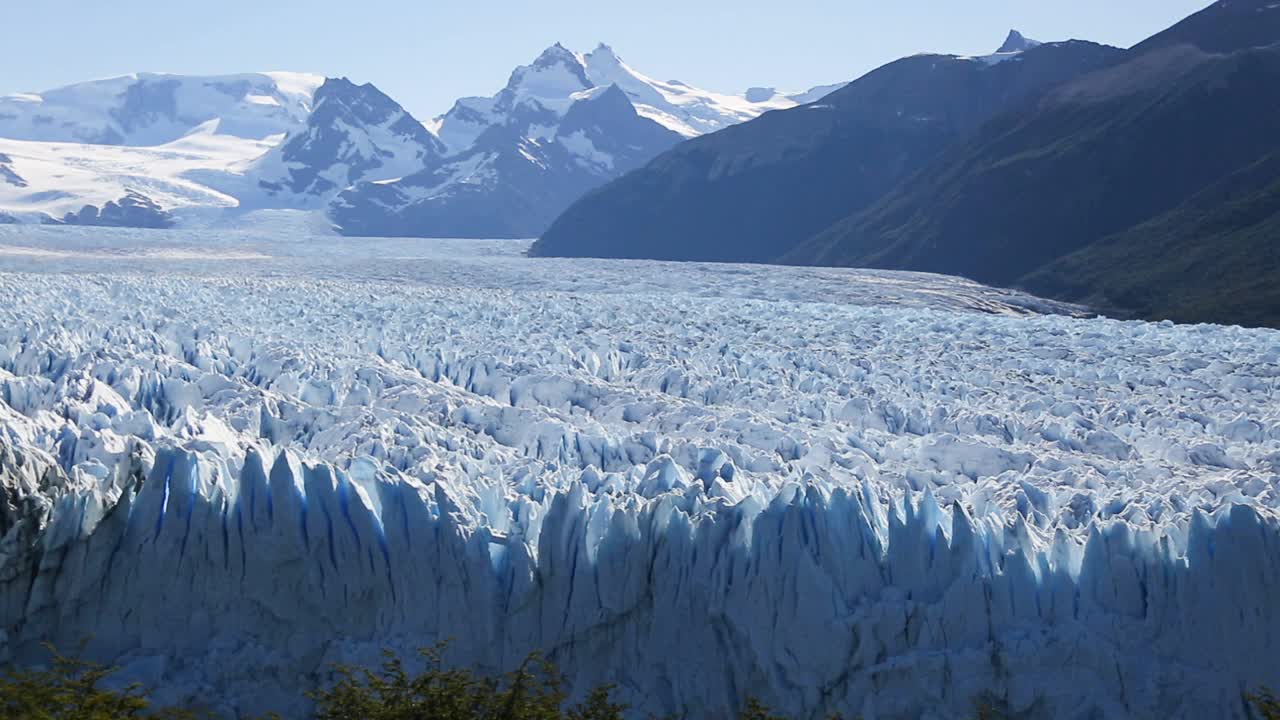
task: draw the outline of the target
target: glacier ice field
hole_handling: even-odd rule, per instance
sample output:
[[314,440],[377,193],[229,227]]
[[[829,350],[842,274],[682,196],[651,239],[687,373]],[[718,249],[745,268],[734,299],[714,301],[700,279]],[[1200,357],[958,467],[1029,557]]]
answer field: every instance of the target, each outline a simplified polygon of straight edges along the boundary
[[984,695],[1021,717],[1090,718],[1247,717],[1244,693],[1280,683],[1280,331],[1095,319],[1079,309],[957,279],[920,274],[807,268],[524,258],[527,243],[342,239],[287,229],[271,230],[132,231],[78,228],[0,227],[0,661],[41,662],[44,641],[122,666],[126,677],[161,687],[160,700],[209,702],[223,712],[302,712],[300,691],[326,679],[332,662],[377,663],[381,648],[408,651],[450,639],[449,660],[498,673],[541,650],[581,689],[609,682],[639,716],[724,717],[749,694],[794,717],[963,718]]

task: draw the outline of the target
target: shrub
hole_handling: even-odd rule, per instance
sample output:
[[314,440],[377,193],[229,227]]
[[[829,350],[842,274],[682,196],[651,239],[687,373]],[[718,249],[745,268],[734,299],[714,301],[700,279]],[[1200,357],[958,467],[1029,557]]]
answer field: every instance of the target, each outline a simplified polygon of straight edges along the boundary
[[[412,675],[398,656],[386,651],[381,666],[375,670],[337,665],[338,678],[332,687],[307,694],[315,702],[314,720],[623,720],[627,706],[611,701],[613,686],[605,685],[591,690],[582,702],[568,707],[564,678],[552,664],[536,655],[529,657],[519,668],[499,678],[481,677],[469,670],[447,667],[443,659],[444,645],[419,651],[426,666],[422,672]],[[0,677],[0,720],[193,720],[214,717],[176,709],[152,709],[145,688],[137,684],[114,689],[102,686],[118,670],[62,655],[50,647],[52,662],[47,670],[6,670]],[[1254,717],[1264,720],[1280,720],[1280,699],[1267,689],[1246,697]],[[788,720],[752,697],[739,715],[740,720]],[[985,696],[975,701],[976,720],[998,720],[1008,717],[998,701]]]
[[1257,716],[1262,720],[1280,720],[1280,700],[1269,690],[1264,690],[1252,695],[1247,698]]
[[168,709],[152,711],[144,689],[139,685],[130,685],[120,689],[104,689],[102,683],[118,670],[64,656],[51,647],[52,663],[48,669],[38,670],[8,669],[0,678],[0,717],[17,720],[189,720],[195,717],[192,713]]
[[332,688],[308,695],[316,702],[316,720],[564,720],[621,720],[625,707],[609,700],[611,688],[607,686],[594,689],[582,703],[565,709],[564,679],[552,664],[533,655],[516,670],[500,678],[480,678],[467,670],[447,668],[443,660],[444,645],[420,651],[426,663],[426,670],[411,677],[400,658],[388,651],[381,666],[377,671],[343,666],[335,668],[340,678]]

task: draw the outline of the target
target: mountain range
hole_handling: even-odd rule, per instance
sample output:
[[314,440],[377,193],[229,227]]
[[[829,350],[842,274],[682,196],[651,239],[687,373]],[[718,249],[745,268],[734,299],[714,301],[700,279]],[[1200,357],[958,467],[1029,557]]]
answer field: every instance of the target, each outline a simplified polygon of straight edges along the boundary
[[537,238],[530,254],[868,267],[952,274],[1074,302],[1117,316],[1280,326],[1280,4],[1270,0],[1221,0],[1127,50],[1081,40],[1041,43],[1013,30],[993,53],[977,56],[929,53],[901,58],[850,82],[790,94],[764,87],[729,96],[650,77],[626,64],[608,45],[580,54],[557,43],[511,73],[503,89],[490,96],[461,98],[444,115],[422,122],[374,85],[294,72],[202,77],[143,74],[0,98],[0,221],[163,228],[227,223],[256,210],[302,210],[347,236]]
[[930,55],[905,58],[873,71],[814,105],[779,112],[684,143],[639,169],[585,196],[556,221],[532,249],[535,254],[813,264],[941,272],[1081,302],[1117,315],[1280,326],[1280,243],[1276,235],[1280,184],[1280,4],[1270,0],[1223,0],[1127,50],[1076,41],[1036,44],[1014,32],[995,55],[977,58]]
[[770,113],[754,121],[684,143],[639,170],[582,199],[558,220],[535,246],[535,253],[684,260],[769,262],[778,258],[800,241],[881,197],[886,189],[907,178],[1004,109],[1035,96],[1058,83],[1112,62],[1123,51],[1086,42],[1036,44],[1013,32],[998,52],[982,57],[924,54],[898,60],[867,74],[819,102],[785,112]]
[[748,120],[768,110],[792,107],[807,98],[756,90],[737,98],[699,90],[678,82],[658,82],[629,67],[606,45],[583,56],[558,44],[543,52],[532,64],[516,68],[504,90],[489,98],[465,98],[430,125],[447,148],[445,158],[392,182],[362,182],[343,191],[333,204],[332,219],[349,234],[385,236],[531,237],[540,233],[567,207],[586,192],[641,165],[684,140]]
[[159,227],[206,224],[260,209],[294,209],[323,213],[336,229],[347,234],[477,237],[534,237],[580,195],[642,164],[684,140],[820,97],[836,85],[791,95],[760,87],[734,97],[697,89],[677,81],[659,82],[631,68],[605,45],[583,55],[557,44],[512,73],[505,87],[493,97],[462,98],[446,114],[423,123],[373,85],[298,73],[266,73],[207,77],[143,74],[78,84],[40,94],[0,97],[0,221]]

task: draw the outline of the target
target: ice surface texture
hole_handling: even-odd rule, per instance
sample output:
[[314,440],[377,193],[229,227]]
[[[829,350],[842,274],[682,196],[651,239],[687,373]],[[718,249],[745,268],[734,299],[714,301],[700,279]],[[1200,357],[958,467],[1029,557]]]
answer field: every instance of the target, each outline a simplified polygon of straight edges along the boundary
[[281,708],[334,661],[376,662],[379,647],[410,649],[453,637],[451,659],[497,672],[542,649],[582,687],[612,681],[637,711],[713,717],[749,693],[800,717],[836,710],[871,718],[961,717],[980,692],[1050,717],[1243,717],[1242,690],[1280,682],[1280,402],[1280,332],[1027,315],[1037,300],[938,276],[811,269],[523,259],[519,243],[273,241],[24,228],[0,233],[0,531],[0,651],[6,659],[38,658],[40,641],[79,646],[180,697],[224,700],[226,710]]

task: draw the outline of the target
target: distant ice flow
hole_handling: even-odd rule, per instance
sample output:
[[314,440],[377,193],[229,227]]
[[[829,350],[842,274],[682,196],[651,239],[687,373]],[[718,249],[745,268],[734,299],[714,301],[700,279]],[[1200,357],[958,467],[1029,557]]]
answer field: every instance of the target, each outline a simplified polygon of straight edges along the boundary
[[580,689],[610,681],[639,714],[715,717],[750,694],[794,716],[964,717],[981,694],[1020,712],[1067,718],[1245,717],[1242,692],[1280,683],[1280,332],[1078,318],[1079,309],[936,275],[825,269],[523,258],[523,242],[342,240],[245,231],[155,232],[0,226],[0,661],[40,659],[44,640],[122,665],[129,676],[165,688],[161,699],[216,698],[226,711],[297,710],[298,691],[324,679],[332,661],[376,663],[381,647],[409,650],[452,637],[450,659],[488,671],[508,670],[535,649],[547,653]]

